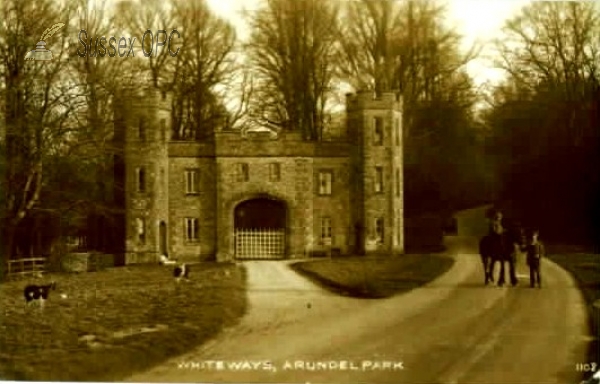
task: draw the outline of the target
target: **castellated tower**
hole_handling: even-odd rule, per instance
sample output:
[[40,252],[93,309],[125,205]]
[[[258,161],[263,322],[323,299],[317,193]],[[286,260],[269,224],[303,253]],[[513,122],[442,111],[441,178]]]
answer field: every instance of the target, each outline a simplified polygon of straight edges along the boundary
[[402,100],[396,93],[386,93],[376,96],[372,90],[347,96],[348,133],[351,141],[350,158],[352,179],[350,183],[351,192],[354,197],[350,208],[355,235],[355,248],[358,253],[400,254],[404,252],[403,187],[402,116]]
[[147,88],[124,91],[115,100],[115,143],[116,149],[115,162],[116,200],[124,212],[121,216],[121,231],[123,259],[122,264],[157,262],[161,254],[167,255],[168,201],[168,140],[170,136],[170,96],[153,88]]

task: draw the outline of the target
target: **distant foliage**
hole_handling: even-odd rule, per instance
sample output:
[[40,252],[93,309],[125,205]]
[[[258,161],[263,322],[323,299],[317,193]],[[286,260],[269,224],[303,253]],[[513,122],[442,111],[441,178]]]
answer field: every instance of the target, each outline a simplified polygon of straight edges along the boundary
[[536,2],[523,9],[522,13],[506,24],[503,37],[497,44],[502,59],[498,62],[509,74],[507,81],[496,89],[491,99],[491,106],[486,112],[486,123],[491,133],[488,144],[488,151],[494,157],[503,185],[503,199],[513,201],[528,219],[544,227],[547,236],[576,241],[596,241],[600,215],[598,197],[600,183],[598,169],[600,149],[600,108],[600,13],[592,2]]

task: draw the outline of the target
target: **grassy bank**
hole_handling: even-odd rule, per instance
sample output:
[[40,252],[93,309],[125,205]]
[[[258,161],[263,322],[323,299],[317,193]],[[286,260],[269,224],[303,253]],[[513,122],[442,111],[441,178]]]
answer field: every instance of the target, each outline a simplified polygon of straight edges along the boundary
[[341,294],[363,298],[382,298],[405,292],[418,287],[429,282],[448,270],[453,265],[453,259],[446,256],[427,254],[385,257],[355,257],[326,259],[296,263],[292,265],[295,270],[328,289]]
[[[62,274],[24,281],[5,282],[0,287],[0,304],[2,308],[0,320],[0,380],[83,381],[119,381],[130,375],[185,352],[213,337],[225,326],[233,325],[245,312],[246,304],[244,271],[234,265],[207,263],[192,266],[189,282],[174,283],[171,268],[158,266],[139,266],[116,268],[104,271],[84,274]],[[26,284],[47,282],[51,278],[57,282],[57,289],[51,293],[43,311],[38,307],[26,307],[22,289]]]
[[[583,293],[587,306],[590,318],[590,325],[592,333],[595,338],[590,344],[588,351],[588,362],[600,363],[600,344],[598,338],[600,338],[600,309],[595,310],[592,306],[593,302],[600,299],[600,255],[589,253],[574,253],[562,252],[564,248],[548,245],[548,258],[555,262],[571,273],[574,277]],[[583,375],[588,376],[589,374]]]

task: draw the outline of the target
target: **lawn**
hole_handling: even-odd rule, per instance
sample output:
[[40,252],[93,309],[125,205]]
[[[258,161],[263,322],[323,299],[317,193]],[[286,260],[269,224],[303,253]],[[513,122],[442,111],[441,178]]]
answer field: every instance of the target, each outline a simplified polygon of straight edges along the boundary
[[[121,381],[130,375],[188,351],[215,336],[223,327],[234,325],[246,310],[245,279],[244,270],[231,264],[204,263],[191,266],[190,281],[177,284],[172,277],[172,268],[156,265],[134,266],[108,269],[104,271],[80,274],[58,274],[38,279],[6,282],[0,285],[0,380],[57,381]],[[26,306],[23,294],[24,285],[33,282],[47,282],[52,278],[57,282],[56,291],[52,291],[44,308]]]
[[381,298],[388,297],[411,290],[429,282],[449,270],[453,263],[453,259],[446,256],[430,254],[418,254],[387,257],[356,257],[325,259],[291,264],[294,269],[319,284],[337,293],[362,298]]
[[600,363],[600,344],[598,338],[600,338],[600,309],[596,310],[591,306],[593,302],[600,299],[600,255],[589,253],[558,253],[559,248],[548,246],[548,258],[560,265],[573,275],[582,291],[586,302],[590,317],[590,326],[595,338],[590,344],[588,351],[588,362]]

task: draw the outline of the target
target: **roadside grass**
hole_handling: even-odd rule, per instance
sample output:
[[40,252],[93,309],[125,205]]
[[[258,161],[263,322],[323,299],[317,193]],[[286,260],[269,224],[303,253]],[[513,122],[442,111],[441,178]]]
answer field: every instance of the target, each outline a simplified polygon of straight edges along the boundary
[[[212,338],[224,327],[234,325],[246,311],[245,278],[244,270],[231,264],[213,263],[191,265],[190,281],[177,284],[172,276],[172,268],[155,265],[143,265],[114,268],[98,272],[79,274],[57,274],[38,279],[6,282],[0,285],[0,380],[53,381],[121,381],[128,376],[186,352]],[[57,283],[56,291],[52,291],[43,311],[39,306],[26,307],[22,289],[29,283],[45,283],[52,279]]]
[[431,254],[410,255],[375,257],[346,257],[300,262],[290,265],[294,270],[333,292],[344,295],[361,298],[385,298],[414,289],[427,283],[449,270],[455,261],[450,257]]
[[600,364],[600,345],[599,341],[600,335],[600,308],[596,309],[592,306],[593,302],[600,299],[600,254],[584,253],[558,253],[562,247],[553,247],[549,244],[547,257],[558,264],[573,275],[583,293],[589,315],[590,323],[590,328],[594,337],[588,348],[588,363],[593,363]]

